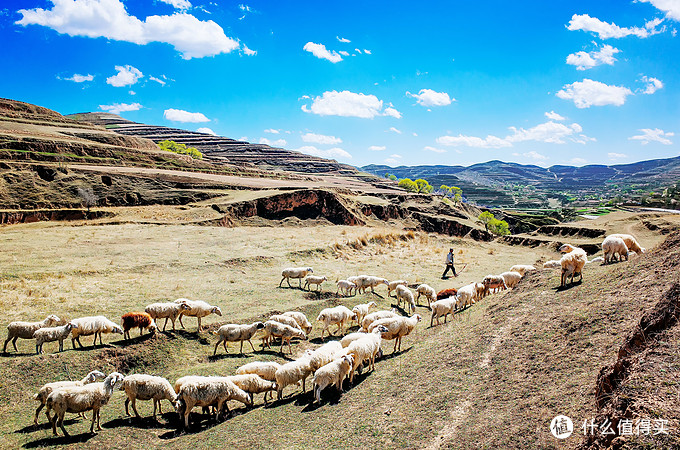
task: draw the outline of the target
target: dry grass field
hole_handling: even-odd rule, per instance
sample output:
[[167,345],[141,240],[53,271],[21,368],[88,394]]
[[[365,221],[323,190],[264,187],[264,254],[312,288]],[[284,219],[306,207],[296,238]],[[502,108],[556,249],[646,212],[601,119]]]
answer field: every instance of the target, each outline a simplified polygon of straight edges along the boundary
[[[42,413],[39,428],[32,425],[36,403],[31,397],[44,382],[81,377],[92,369],[161,375],[172,381],[187,374],[227,375],[250,360],[286,360],[274,349],[255,352],[237,355],[237,345],[211,356],[216,338],[207,331],[196,333],[196,319],[185,318],[187,329],[162,333],[125,342],[120,335],[104,335],[104,346],[91,347],[91,337],[83,338],[84,350],[72,350],[68,340],[63,353],[56,353],[57,343],[45,344],[45,355],[35,356],[33,341],[19,340],[19,355],[12,350],[0,358],[0,448],[55,446],[70,448],[207,448],[216,446],[239,448],[441,448],[499,448],[576,447],[577,438],[558,443],[549,432],[549,421],[559,413],[582,419],[594,415],[593,387],[600,367],[613,361],[624,334],[655,297],[626,294],[638,268],[652,265],[653,252],[621,264],[587,266],[583,283],[560,292],[558,272],[540,271],[525,278],[515,290],[493,295],[457,315],[453,322],[430,329],[427,307],[417,308],[424,319],[404,341],[401,352],[392,355],[392,342],[384,342],[385,355],[373,373],[363,373],[339,400],[329,389],[321,406],[311,405],[311,394],[301,395],[301,388],[287,387],[282,401],[264,407],[258,394],[255,408],[247,410],[234,402],[234,415],[220,424],[203,420],[188,431],[181,431],[167,401],[159,421],[129,419],[123,411],[124,393],[116,392],[102,411],[103,432],[89,435],[89,421],[70,416],[65,425],[73,438],[54,437]],[[0,236],[0,331],[13,320],[40,320],[52,312],[65,320],[87,315],[104,315],[117,322],[123,313],[142,309],[149,303],[183,297],[205,300],[222,308],[223,317],[209,316],[202,322],[214,330],[219,323],[261,321],[276,311],[301,310],[313,321],[322,308],[342,303],[348,307],[374,299],[382,310],[394,304],[383,285],[375,292],[347,298],[336,297],[335,280],[362,273],[429,284],[438,289],[458,287],[513,266],[559,258],[553,248],[513,246],[407,231],[399,227],[308,226],[303,222],[294,227],[210,227],[179,224],[178,208],[142,207],[124,212],[128,223],[137,215],[144,221],[161,219],[165,224],[39,223],[3,227]],[[677,226],[679,217],[618,213],[597,220],[597,227],[632,232],[650,249],[664,240],[662,226]],[[316,274],[328,276],[320,294],[278,286],[282,267],[312,265]],[[441,281],[445,252],[454,246],[459,277]],[[308,341],[293,343],[293,357],[319,344],[320,329],[317,324]],[[645,281],[665,285],[678,276],[663,273]],[[152,403],[140,402],[137,408],[143,416],[151,416]],[[645,220],[661,225],[659,229],[645,225]]]

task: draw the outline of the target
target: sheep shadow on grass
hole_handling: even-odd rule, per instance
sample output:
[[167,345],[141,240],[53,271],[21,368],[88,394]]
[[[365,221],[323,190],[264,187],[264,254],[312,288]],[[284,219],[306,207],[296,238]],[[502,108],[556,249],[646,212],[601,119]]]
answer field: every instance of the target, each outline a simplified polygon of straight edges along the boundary
[[175,333],[181,337],[188,340],[193,340],[198,341],[199,344],[204,345],[211,345],[207,337],[202,336],[197,332],[191,332],[184,330],[177,330]]
[[[278,350],[270,349],[262,349],[262,348],[257,351],[257,354],[261,355],[262,354],[266,354],[280,358],[281,358],[287,361],[292,361],[296,360],[286,351],[284,353],[280,353]],[[284,345],[284,349],[288,348]]]
[[17,357],[32,356],[36,354],[34,353],[19,353],[21,352],[14,353],[6,352],[2,352],[1,354],[0,352],[0,357],[8,358]]
[[37,448],[60,445],[68,445],[78,443],[84,443],[96,436],[96,433],[90,433],[89,431],[81,434],[66,436],[57,436],[39,439],[35,441],[29,442],[21,446],[24,448]]
[[396,304],[391,304],[390,306],[395,309],[399,312],[399,314],[403,316],[410,317],[409,313],[404,309],[400,306]]
[[343,336],[341,335],[330,335],[329,337],[327,334],[323,341],[320,336],[313,339],[310,339],[309,342],[313,344],[318,345],[324,344],[334,340],[337,341],[341,340]]
[[116,341],[110,343],[120,347],[126,347],[132,345],[141,343],[153,338],[154,335],[151,333],[146,333],[146,334],[139,336],[132,337],[131,339],[123,339]]
[[207,359],[211,362],[219,361],[224,359],[245,358],[252,357],[250,356],[255,356],[255,352],[233,353],[219,353],[219,348],[217,355],[209,355]]
[[159,415],[166,421],[162,422],[152,417],[152,416],[137,418],[134,416],[117,418],[102,424],[102,428],[110,428],[129,427],[143,429],[176,429],[179,424],[178,414],[175,412],[167,412]]
[[175,424],[174,429],[160,435],[159,438],[165,440],[173,439],[183,435],[197,434],[210,429],[239,415],[244,414],[251,410],[243,407],[231,409],[229,414],[227,414],[225,418],[218,420],[211,414],[204,414],[194,410],[189,417],[189,427],[184,429],[184,417],[179,418],[179,417],[176,413],[174,414],[178,421],[173,423]]
[[553,289],[557,292],[561,292],[566,291],[577,286],[579,286],[582,284],[582,280],[577,281],[579,282],[574,282],[567,284],[564,286],[559,286]]
[[[50,422],[44,422],[37,425],[34,424],[28,425],[20,429],[14,431],[14,433],[28,434],[36,431],[43,430],[51,430],[52,426]],[[81,421],[80,419],[76,418],[69,419],[64,419],[64,426],[68,426]]]
[[336,299],[339,297],[335,293],[328,291],[318,291],[312,290],[314,291],[305,291],[304,297],[308,300],[321,300]]
[[350,383],[348,379],[343,380],[343,391],[342,395],[335,387],[335,385],[329,386],[321,392],[321,403],[315,403],[315,399],[312,391],[308,393],[308,401],[302,412],[312,412],[326,405],[335,405],[340,403],[342,396],[361,384],[372,372],[370,371],[365,371],[361,374],[355,373],[353,381]]

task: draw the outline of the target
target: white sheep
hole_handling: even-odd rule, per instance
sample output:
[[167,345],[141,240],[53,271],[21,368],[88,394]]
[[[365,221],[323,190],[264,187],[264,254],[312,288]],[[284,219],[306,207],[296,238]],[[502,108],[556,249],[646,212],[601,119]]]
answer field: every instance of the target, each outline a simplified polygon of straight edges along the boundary
[[446,323],[448,314],[454,315],[454,310],[456,309],[457,301],[457,297],[451,297],[444,299],[435,301],[430,304],[430,308],[432,312],[431,321],[431,327],[434,326],[434,320],[436,319],[438,326],[439,324],[439,318],[444,316],[444,323]]
[[296,268],[287,268],[283,269],[282,274],[282,279],[279,285],[280,288],[284,280],[286,280],[289,287],[292,287],[290,283],[290,279],[299,279],[299,287],[302,288],[302,279],[306,277],[309,273],[313,273],[313,269],[310,267],[298,267]]
[[[603,263],[604,261],[604,257],[600,256],[598,256],[587,261],[586,264],[597,263]],[[635,253],[629,251],[629,254]],[[561,267],[561,266],[562,265],[558,266]]]
[[318,369],[314,374],[313,383],[313,389],[315,401],[320,404],[321,400],[321,391],[331,385],[335,385],[339,392],[342,393],[342,383],[344,379],[351,370],[353,365],[353,356],[349,355],[345,355],[338,359],[333,361],[332,361]]
[[157,408],[162,415],[161,401],[165,399],[174,407],[177,399],[177,395],[169,381],[162,377],[143,374],[133,374],[125,377],[121,387],[124,390],[127,397],[125,401],[125,411],[127,416],[130,416],[128,405],[131,403],[134,412],[137,418],[141,418],[136,408],[136,400],[140,400],[144,401],[153,400],[153,417],[155,420]]
[[532,265],[514,265],[510,268],[509,272],[516,272],[523,276],[524,276],[526,272],[536,270],[536,268]]
[[383,326],[388,330],[382,333],[382,339],[389,340],[395,339],[395,344],[393,353],[397,351],[397,346],[401,352],[401,342],[403,337],[409,335],[413,330],[417,324],[423,319],[419,314],[415,314],[410,317],[405,317],[401,316],[397,317],[381,319],[372,323],[369,329],[369,333],[379,326]]
[[[34,395],[33,399],[41,403],[35,411],[34,425],[38,425],[38,417],[39,413],[46,403],[48,397],[51,392],[57,389],[69,386],[82,386],[86,384],[93,383],[99,379],[103,379],[107,376],[98,370],[94,370],[87,374],[83,379],[74,381],[62,381],[47,383],[41,387],[37,394]],[[52,421],[51,420],[48,414],[48,421]]]
[[388,297],[391,297],[391,292],[396,289],[396,287],[400,285],[404,286],[408,286],[408,281],[404,280],[393,280],[395,281],[390,281],[388,284]]
[[359,339],[352,341],[345,349],[345,354],[353,355],[353,364],[350,373],[350,382],[353,382],[354,374],[364,361],[369,361],[369,370],[375,370],[374,364],[376,356],[381,350],[381,335],[390,331],[387,327],[379,324],[374,329],[367,333]]
[[543,268],[548,269],[560,269],[561,267],[561,262],[558,260],[550,260],[543,263]]
[[369,313],[371,308],[377,306],[376,302],[372,301],[367,303],[355,305],[352,309],[352,311],[356,316],[356,321],[359,326],[364,317]]
[[92,316],[88,317],[83,317],[70,321],[78,327],[71,330],[71,335],[72,345],[75,350],[77,342],[81,349],[83,346],[80,340],[80,336],[85,336],[94,335],[93,347],[96,345],[97,336],[99,335],[100,345],[103,345],[101,337],[103,333],[112,333],[123,334],[124,332],[120,326],[103,316]]
[[75,323],[70,322],[62,326],[56,327],[42,327],[35,331],[34,336],[36,340],[36,354],[42,354],[43,352],[42,347],[45,342],[50,342],[59,341],[59,352],[63,352],[63,342],[71,332],[71,330],[78,327]]
[[281,338],[281,344],[280,351],[282,354],[284,342],[288,344],[291,355],[292,353],[292,348],[290,342],[292,338],[308,339],[304,331],[275,321],[266,321],[264,324],[264,333],[262,339],[262,347],[266,347],[270,348],[269,344],[272,338]]
[[503,277],[499,275],[488,275],[481,281],[485,288],[484,292],[484,296],[488,295],[492,289],[496,291],[507,289],[507,286]]
[[223,408],[229,413],[229,409],[227,403],[230,400],[235,400],[240,402],[247,406],[252,406],[252,396],[241,389],[228,377],[192,377],[184,382],[181,387],[178,394],[179,399],[177,409],[179,413],[183,412],[185,429],[189,427],[189,416],[192,409],[196,406],[208,407],[216,404],[217,408],[216,417],[218,421]]
[[336,282],[337,288],[336,295],[338,295],[338,293],[342,293],[347,296],[352,294],[352,289],[354,289],[356,294],[357,285],[355,283],[348,280],[340,280]]
[[255,322],[249,325],[247,324],[230,324],[222,325],[214,334],[219,336],[218,340],[215,345],[213,356],[214,356],[220,343],[222,342],[226,353],[228,353],[227,342],[240,342],[240,349],[239,353],[243,353],[242,347],[244,341],[249,342],[254,353],[255,350],[251,340],[257,331],[264,328],[264,324],[261,322]]
[[565,287],[567,278],[571,276],[571,283],[573,284],[575,275],[579,275],[582,281],[582,270],[588,260],[586,252],[583,249],[566,244],[565,244],[560,247],[560,251],[566,253],[560,260],[562,268],[561,273],[561,280],[560,287]]
[[394,307],[391,311],[383,310],[370,313],[362,319],[361,327],[360,331],[367,332],[370,326],[374,321],[385,318],[393,317],[397,317],[398,315]]
[[420,284],[416,289],[417,294],[416,299],[416,304],[418,304],[418,301],[421,295],[425,296],[428,302],[428,308],[430,307],[431,303],[437,300],[437,294],[436,290],[432,287],[426,284]]
[[24,339],[32,339],[35,332],[37,330],[44,327],[50,327],[62,321],[55,315],[50,315],[40,322],[25,322],[19,321],[11,322],[7,327],[8,331],[8,335],[3,348],[3,353],[6,353],[6,347],[11,339],[15,351],[18,352],[16,344],[17,339],[21,338]]
[[239,374],[227,377],[237,386],[244,391],[252,395],[253,401],[254,403],[254,394],[264,393],[264,402],[267,403],[267,394],[268,394],[277,389],[276,383],[262,378],[256,374]]
[[299,324],[295,318],[288,315],[280,314],[277,314],[270,316],[269,320],[274,321],[302,330],[302,328]]
[[328,281],[326,276],[319,276],[309,275],[305,277],[305,283],[303,289],[307,289],[311,291],[311,285],[313,284],[317,285],[317,288],[320,292],[320,286],[324,281]]
[[285,387],[302,382],[303,394],[305,391],[305,383],[306,379],[312,372],[309,355],[304,355],[293,361],[288,362],[282,365],[275,373],[275,379],[277,386],[277,399],[281,399]]
[[[97,423],[97,430],[102,430],[99,421],[101,407],[107,404],[112,394],[123,382],[124,376],[117,372],[113,372],[106,377],[103,382],[86,384],[81,386],[67,386],[52,391],[47,398],[46,403],[46,413],[52,424],[53,434],[58,435],[56,428],[58,424],[65,436],[70,436],[63,425],[65,412],[75,413],[79,413],[92,410],[92,421],[90,429],[90,433],[94,432],[95,419]],[[49,413],[52,409],[56,413],[51,419]]]
[[517,271],[508,271],[501,274],[507,287],[507,288],[511,289],[515,287],[520,282],[522,278],[522,274]]
[[[456,309],[460,310],[467,307],[472,305],[479,300],[479,296],[477,287],[480,283],[473,282],[465,286],[461,287],[458,291],[456,295]],[[482,285],[483,289],[482,293],[486,291],[486,286]]]
[[281,366],[281,364],[272,361],[266,362],[254,361],[239,367],[235,372],[237,375],[246,374],[255,374],[268,381],[275,381],[275,373]]
[[145,311],[147,313],[155,320],[165,318],[164,326],[162,331],[165,331],[168,320],[171,320],[173,332],[175,329],[175,321],[179,316],[181,311],[191,309],[186,303],[164,302],[160,303],[154,303],[146,306]]
[[322,330],[321,339],[323,341],[324,332],[328,331],[329,335],[332,335],[329,328],[332,324],[336,324],[339,328],[335,331],[340,331],[340,334],[342,334],[347,323],[352,320],[356,320],[356,314],[343,305],[340,305],[335,307],[323,309],[319,314],[316,320],[323,323],[324,326]]
[[341,346],[344,348],[348,347],[350,343],[361,338],[366,336],[367,333],[364,331],[359,331],[351,333],[350,333],[344,336],[340,341]]
[[335,359],[337,354],[342,351],[343,347],[339,341],[331,341],[320,346],[309,354],[310,366],[311,370],[314,372],[321,367]]
[[641,247],[638,241],[633,235],[629,234],[613,234],[609,236],[618,237],[624,240],[629,252],[635,252],[635,254],[640,254],[645,253],[646,249]]
[[398,285],[395,289],[395,293],[397,300],[397,306],[400,306],[402,301],[404,302],[404,309],[412,313],[415,312],[416,306],[415,297],[412,291],[407,287],[403,285]]
[[282,314],[282,315],[291,317],[295,319],[301,329],[308,335],[312,332],[312,325],[309,321],[304,313],[297,311],[289,311]]
[[182,322],[182,316],[197,317],[198,321],[198,332],[201,332],[201,319],[211,314],[215,314],[222,317],[222,310],[217,306],[211,305],[204,301],[196,300],[190,300],[185,298],[181,298],[174,301],[179,304],[185,303],[190,309],[184,309],[179,312],[179,321],[182,328],[185,328]]
[[613,262],[614,258],[618,253],[618,260],[622,261],[624,256],[627,261],[628,259],[629,252],[625,242],[622,238],[615,236],[607,236],[603,241],[601,245],[604,255],[604,262],[605,264]]
[[370,287],[372,293],[375,293],[374,288],[382,284],[389,285],[389,281],[383,278],[372,276],[366,276],[361,279],[361,286],[359,286],[357,282],[358,290],[363,293],[366,289]]

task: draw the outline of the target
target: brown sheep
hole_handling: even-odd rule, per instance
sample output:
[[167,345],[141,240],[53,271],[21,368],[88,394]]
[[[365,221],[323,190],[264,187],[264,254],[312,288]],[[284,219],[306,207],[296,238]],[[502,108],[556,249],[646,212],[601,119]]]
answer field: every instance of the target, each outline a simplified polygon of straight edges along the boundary
[[437,300],[441,300],[446,298],[455,297],[457,294],[457,289],[453,288],[448,288],[450,289],[445,289],[438,292],[437,295]]
[[133,328],[140,328],[140,337],[143,333],[143,330],[146,329],[152,333],[154,333],[157,329],[155,322],[152,318],[151,315],[145,312],[132,312],[122,315],[122,326],[125,339],[130,339],[130,330]]

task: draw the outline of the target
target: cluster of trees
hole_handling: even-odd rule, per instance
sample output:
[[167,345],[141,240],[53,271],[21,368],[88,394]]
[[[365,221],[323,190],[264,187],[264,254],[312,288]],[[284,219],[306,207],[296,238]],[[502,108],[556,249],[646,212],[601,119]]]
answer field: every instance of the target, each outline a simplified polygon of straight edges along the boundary
[[[398,186],[404,189],[408,192],[420,193],[424,193],[428,194],[434,192],[435,188],[425,179],[419,179],[413,180],[406,178],[399,180],[394,174],[386,173],[384,177],[393,181],[398,181]],[[462,201],[462,190],[458,187],[453,186],[441,185],[435,193],[447,197],[451,197],[456,203]]]
[[455,203],[460,203],[462,200],[462,189],[458,187],[454,186],[441,185],[438,192],[446,197],[452,197]]
[[487,231],[497,235],[506,235],[510,234],[509,226],[507,222],[503,220],[496,219],[493,214],[487,211],[484,211],[478,216],[478,220],[485,225],[485,228]]
[[170,140],[165,140],[158,143],[161,150],[167,151],[179,154],[185,154],[190,156],[194,159],[202,159],[203,157],[202,153],[198,149],[194,147],[187,147],[186,144],[180,143]]

